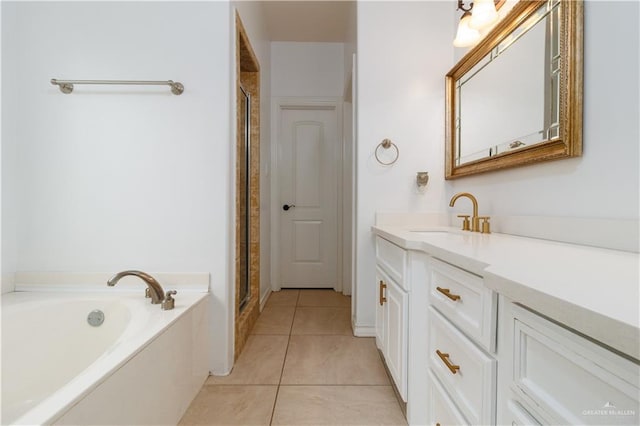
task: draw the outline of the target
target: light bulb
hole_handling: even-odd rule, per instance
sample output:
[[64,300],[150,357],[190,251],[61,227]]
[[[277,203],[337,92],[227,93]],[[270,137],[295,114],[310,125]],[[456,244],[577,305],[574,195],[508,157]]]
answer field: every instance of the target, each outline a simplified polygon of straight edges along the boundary
[[469,27],[478,30],[484,29],[497,21],[498,15],[495,5],[494,0],[475,0],[473,4],[471,21],[469,23]]
[[476,43],[480,38],[480,34],[476,29],[470,28],[469,23],[471,19],[471,12],[465,12],[462,16],[460,22],[458,26],[456,37],[453,42],[454,47],[467,47],[472,45]]

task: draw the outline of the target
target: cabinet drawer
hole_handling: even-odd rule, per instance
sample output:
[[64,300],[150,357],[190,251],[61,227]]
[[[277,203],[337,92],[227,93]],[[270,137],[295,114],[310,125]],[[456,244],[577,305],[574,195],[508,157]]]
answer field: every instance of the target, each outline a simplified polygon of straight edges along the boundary
[[378,265],[397,283],[406,290],[408,290],[407,285],[405,282],[407,263],[407,251],[380,237],[376,237],[376,255]]
[[443,426],[460,425],[470,425],[466,420],[432,372],[428,372],[428,396],[429,394],[428,407],[429,425],[439,425]]
[[[442,382],[466,418],[472,424],[493,424],[495,420],[495,409],[493,401],[495,392],[496,361],[474,344],[445,318],[432,307],[429,307],[429,365],[435,374]],[[453,366],[453,372],[446,364]]]
[[639,384],[640,366],[560,326],[516,305],[510,305],[514,329],[512,390],[527,403],[546,413],[558,423],[590,425],[640,424],[640,391]]
[[508,412],[509,416],[508,420],[508,424],[515,426],[539,426],[541,423],[536,420],[531,414],[526,411],[522,405],[517,402],[513,400],[509,399],[507,402]]
[[429,284],[430,288],[430,302],[448,319],[470,337],[478,342],[482,347],[491,352],[495,351],[497,311],[497,294],[484,286],[482,278],[440,261],[432,258],[431,263]]

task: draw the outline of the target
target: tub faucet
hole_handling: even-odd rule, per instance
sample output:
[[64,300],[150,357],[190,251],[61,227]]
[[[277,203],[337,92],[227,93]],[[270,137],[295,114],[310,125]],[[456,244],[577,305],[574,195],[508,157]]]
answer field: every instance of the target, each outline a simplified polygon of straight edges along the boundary
[[157,280],[145,272],[133,270],[126,270],[118,273],[107,281],[107,286],[114,286],[122,278],[130,275],[138,277],[144,281],[147,285],[147,293],[151,299],[151,304],[161,304],[165,299],[165,295],[161,286]]
[[[471,221],[471,229],[469,229],[469,215],[460,215],[457,217],[461,217],[464,219],[463,226],[463,230],[470,230],[474,232],[490,233],[489,222],[489,216],[484,216],[482,217],[478,216],[478,203],[476,198],[471,194],[467,192],[464,192],[455,194],[451,199],[449,206],[453,207],[458,198],[462,197],[466,197],[470,199],[473,205],[473,215]],[[481,218],[483,221],[482,228],[481,230],[480,223]]]

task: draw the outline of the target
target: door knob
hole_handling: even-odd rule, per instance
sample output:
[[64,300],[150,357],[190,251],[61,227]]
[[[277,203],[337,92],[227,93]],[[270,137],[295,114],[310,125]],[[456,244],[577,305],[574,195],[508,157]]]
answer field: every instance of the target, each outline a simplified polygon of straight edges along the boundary
[[296,206],[293,204],[289,204],[291,205],[284,204],[286,205],[282,205],[284,206],[282,207],[284,211],[288,211],[291,207],[292,208]]

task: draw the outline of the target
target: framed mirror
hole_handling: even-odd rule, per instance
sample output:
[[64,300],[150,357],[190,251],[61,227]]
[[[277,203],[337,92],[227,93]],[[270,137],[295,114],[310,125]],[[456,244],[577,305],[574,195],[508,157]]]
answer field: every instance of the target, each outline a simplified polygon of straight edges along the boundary
[[469,51],[446,76],[446,153],[445,178],[450,179],[538,162],[578,156],[582,154],[583,26],[583,0],[520,0],[480,43]]

